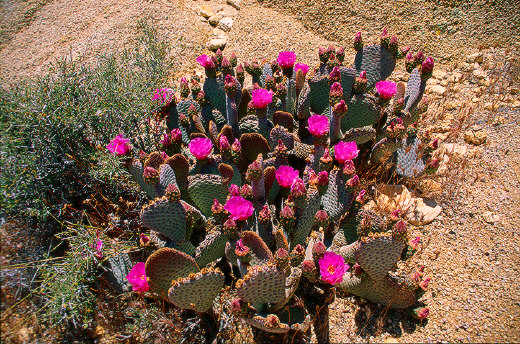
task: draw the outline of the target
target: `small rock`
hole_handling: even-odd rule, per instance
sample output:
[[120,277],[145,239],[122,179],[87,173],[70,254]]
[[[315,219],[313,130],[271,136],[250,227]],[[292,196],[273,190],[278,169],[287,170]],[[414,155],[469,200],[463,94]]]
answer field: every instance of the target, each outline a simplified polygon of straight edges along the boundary
[[445,71],[438,69],[434,69],[432,76],[437,79],[442,80],[447,78],[448,76],[448,75]]
[[210,40],[207,44],[207,48],[212,51],[217,51],[215,50],[219,49],[223,50],[225,47],[227,43],[227,38],[225,37],[218,37],[220,38],[215,38]]
[[450,154],[456,154],[462,157],[466,155],[467,151],[467,146],[453,143],[443,143],[441,147],[445,149],[445,153]]
[[489,111],[493,111],[497,110],[499,106],[495,103],[496,104],[489,102],[488,102],[484,104],[484,109]]
[[215,15],[215,13],[212,8],[207,5],[200,5],[199,8],[198,14],[203,17],[207,19]]
[[510,105],[514,108],[516,108],[520,107],[520,100],[515,100],[517,101],[515,101]]
[[208,21],[210,24],[214,26],[218,25],[222,18],[223,18],[223,14],[221,13],[217,13],[209,18]]
[[486,72],[480,68],[473,70],[473,76],[480,80],[480,79],[484,79],[488,78],[488,76]]
[[231,5],[233,7],[238,10],[240,10],[241,6],[242,6],[242,2],[239,0],[227,0],[227,4]]
[[434,85],[436,86],[432,86],[430,89],[431,92],[441,96],[445,94],[446,90],[446,88],[442,86],[438,85]]
[[214,28],[213,31],[213,36],[216,38],[227,38],[226,32],[218,28]]
[[233,19],[229,17],[223,17],[218,24],[218,28],[219,28],[222,30],[227,32],[230,31],[233,24]]
[[515,87],[511,87],[510,89],[510,93],[513,95],[515,95],[519,93],[519,88]]
[[466,58],[466,62],[471,63],[482,63],[483,61],[483,54],[479,52],[467,56]]
[[464,140],[468,143],[475,145],[480,145],[486,142],[487,138],[487,136],[486,132],[482,129],[470,129],[465,132],[464,136]]
[[449,102],[444,105],[444,109],[449,110],[447,111],[456,109],[460,107],[460,103],[459,105],[458,102],[454,101],[450,101],[452,102]]
[[469,63],[462,63],[460,67],[462,71],[467,72],[469,72],[473,70],[473,65]]
[[460,82],[461,81],[463,76],[462,74],[458,72],[455,72],[451,74],[449,78],[449,81],[456,83]]
[[486,223],[490,224],[494,224],[500,220],[499,216],[489,211],[485,211],[483,214],[483,217]]
[[387,338],[381,342],[384,343],[391,343],[395,344],[396,343],[400,343],[398,339],[397,338],[389,337]]

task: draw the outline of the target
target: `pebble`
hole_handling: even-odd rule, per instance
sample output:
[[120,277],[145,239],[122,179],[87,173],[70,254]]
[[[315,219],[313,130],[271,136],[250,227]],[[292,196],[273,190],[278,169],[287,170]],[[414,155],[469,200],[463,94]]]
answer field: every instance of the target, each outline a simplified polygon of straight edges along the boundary
[[454,72],[449,76],[448,80],[455,83],[459,83],[462,79],[463,75],[462,74],[458,72]]
[[482,63],[483,61],[483,54],[480,52],[479,52],[466,56],[466,62],[471,63]]
[[210,24],[214,26],[218,25],[221,20],[224,16],[222,13],[217,13],[209,18],[208,21]]
[[207,5],[200,5],[199,8],[198,14],[203,17],[207,19],[215,15],[215,13],[212,8]]
[[239,0],[227,0],[227,4],[231,5],[233,7],[238,10],[240,10],[242,6],[242,2]]
[[220,38],[215,38],[210,40],[207,44],[207,48],[212,51],[214,51],[220,48],[221,49],[223,50],[227,43],[227,38],[225,37],[218,37]]
[[482,129],[469,129],[471,130],[467,130],[464,134],[464,140],[468,143],[475,145],[480,145],[486,142],[487,138],[487,136],[486,132]]
[[488,78],[488,76],[486,72],[480,68],[473,70],[473,76],[480,80],[480,79],[484,79]]
[[218,28],[219,28],[222,30],[227,32],[230,31],[233,24],[233,19],[229,17],[223,17],[218,24]]
[[493,213],[489,211],[485,211],[483,214],[483,217],[486,223],[487,222],[489,224],[494,224],[498,222],[499,222],[500,219],[498,215],[494,214]]
[[214,28],[213,31],[213,36],[216,38],[225,38],[227,37],[226,32],[218,28]]
[[432,86],[430,89],[431,92],[441,96],[445,94],[446,90],[446,88],[440,85],[434,85],[436,86]]

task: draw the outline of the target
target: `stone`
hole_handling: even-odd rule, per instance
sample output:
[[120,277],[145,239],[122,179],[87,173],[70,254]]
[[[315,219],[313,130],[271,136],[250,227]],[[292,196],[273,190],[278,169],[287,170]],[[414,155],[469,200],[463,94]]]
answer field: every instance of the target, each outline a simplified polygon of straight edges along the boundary
[[520,106],[520,100],[515,100],[517,101],[515,101],[510,105],[514,108],[519,108]]
[[242,2],[239,0],[227,0],[227,4],[228,4],[238,10],[240,10],[242,6]]
[[223,50],[225,47],[227,43],[227,38],[225,37],[218,37],[220,38],[215,38],[210,40],[207,44],[207,48],[212,51],[217,51],[215,50],[219,49]]
[[448,111],[456,109],[460,107],[460,103],[459,105],[456,101],[449,101],[451,102],[447,102],[444,106],[444,109],[448,110]]
[[430,88],[430,90],[431,92],[438,95],[444,95],[446,91],[446,88],[440,85],[435,85]]
[[230,31],[233,24],[233,19],[229,17],[223,17],[218,24],[218,28],[219,28],[222,30],[227,32]]
[[419,186],[423,193],[433,195],[437,195],[441,194],[442,190],[442,188],[441,184],[431,179],[425,179],[420,182]]
[[461,70],[465,72],[469,72],[473,70],[473,65],[469,63],[462,63],[460,67]]
[[448,77],[448,75],[445,71],[438,69],[434,69],[432,76],[437,79],[442,80]]
[[487,136],[486,132],[482,129],[468,129],[464,134],[464,138],[465,142],[475,145],[480,145],[486,142],[487,138]]
[[213,31],[213,36],[216,38],[227,38],[227,36],[226,32],[218,28],[214,28]]
[[454,154],[458,155],[462,157],[466,155],[467,151],[467,146],[454,143],[444,143],[441,145],[441,149],[444,149],[445,154]]
[[473,70],[473,76],[480,80],[480,79],[484,79],[488,78],[488,76],[486,72],[480,68]]
[[207,19],[215,15],[215,13],[211,7],[207,5],[200,5],[199,7],[198,14],[203,17]]
[[485,211],[483,214],[484,221],[489,224],[494,224],[500,221],[500,217],[497,215],[489,211]]
[[434,200],[427,198],[415,197],[404,185],[387,185],[381,184],[376,187],[375,200],[374,205],[376,209],[388,214],[398,209],[402,211],[402,215],[410,224],[418,226],[424,225],[430,223],[441,213],[442,209]]
[[480,52],[479,52],[466,56],[466,62],[471,63],[482,63],[483,61],[483,54]]
[[455,83],[459,83],[462,80],[463,76],[462,74],[458,72],[454,72],[449,76],[448,80]]
[[209,18],[208,21],[211,25],[215,26],[219,24],[220,20],[223,18],[223,14],[221,13],[217,13]]
[[517,87],[511,87],[510,90],[510,94],[515,95],[519,93],[519,88]]

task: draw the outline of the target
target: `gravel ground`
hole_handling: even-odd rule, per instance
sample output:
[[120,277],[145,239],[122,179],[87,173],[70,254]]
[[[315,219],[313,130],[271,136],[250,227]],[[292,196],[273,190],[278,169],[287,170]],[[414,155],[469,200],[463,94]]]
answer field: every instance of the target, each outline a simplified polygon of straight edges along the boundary
[[[443,208],[442,214],[430,225],[413,228],[414,233],[426,239],[426,246],[413,260],[413,264],[424,264],[433,280],[425,298],[431,312],[429,320],[419,326],[402,312],[350,299],[337,299],[331,307],[331,338],[333,342],[520,342],[520,286],[516,282],[520,257],[519,214],[520,200],[520,101],[518,94],[520,79],[519,55],[514,45],[520,41],[518,33],[518,11],[513,7],[514,1],[494,1],[501,6],[490,7],[489,2],[439,1],[348,2],[319,0],[311,2],[281,1],[243,2],[240,11],[219,0],[203,1],[156,1],[114,0],[70,2],[61,0],[23,2],[8,0],[1,3],[0,82],[38,75],[57,59],[71,55],[88,61],[99,51],[121,49],[132,44],[136,36],[135,24],[139,19],[150,18],[156,26],[175,46],[171,54],[175,62],[174,78],[200,68],[194,63],[196,55],[205,52],[205,44],[213,34],[213,28],[196,13],[200,4],[220,9],[235,20],[224,51],[235,51],[240,61],[256,58],[274,59],[280,50],[296,50],[300,61],[317,64],[317,46],[331,44],[348,46],[347,55],[351,57],[350,38],[357,29],[363,31],[368,40],[377,38],[383,26],[399,36],[401,42],[435,56],[440,63],[426,89],[432,103],[424,120],[431,132],[455,148],[446,171],[432,178],[441,186],[436,196]],[[483,132],[488,139],[482,146],[464,142],[464,132],[470,127]],[[394,74],[394,80],[407,80],[401,66]],[[36,9],[28,20],[24,15],[31,9]],[[470,57],[480,49],[482,55]],[[503,48],[489,48],[496,43]]]

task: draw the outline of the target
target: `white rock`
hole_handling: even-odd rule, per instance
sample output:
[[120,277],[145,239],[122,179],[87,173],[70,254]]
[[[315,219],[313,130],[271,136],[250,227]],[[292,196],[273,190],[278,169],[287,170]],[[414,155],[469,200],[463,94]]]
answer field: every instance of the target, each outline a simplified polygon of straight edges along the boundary
[[461,81],[463,76],[462,74],[458,72],[455,72],[451,74],[449,78],[449,81],[456,83],[460,82]]
[[445,94],[446,90],[446,88],[440,85],[435,85],[430,88],[430,90],[431,92],[441,96]]
[[434,69],[432,76],[437,79],[442,80],[448,77],[448,75],[445,71],[438,69]]
[[210,40],[207,44],[207,48],[210,50],[214,51],[220,48],[221,49],[223,49],[227,43],[227,38],[225,37],[218,37],[220,38],[215,38]]
[[217,27],[226,32],[230,31],[233,24],[233,19],[229,17],[225,17],[221,19]]
[[488,78],[488,76],[486,72],[480,68],[473,70],[473,76],[474,76],[478,79],[484,79]]
[[216,38],[227,38],[227,36],[226,32],[218,28],[214,28],[213,31],[213,36]]
[[465,156],[467,152],[467,146],[453,143],[445,143],[441,145],[445,150],[446,153],[451,154],[456,154],[462,157],[463,156]]
[[218,25],[220,21],[223,17],[223,15],[222,13],[218,13],[212,16],[208,19],[209,23],[214,26]]
[[497,222],[499,222],[500,218],[499,216],[489,211],[485,211],[483,214],[483,217],[486,223],[487,222],[489,224],[494,224]]
[[201,5],[198,10],[198,14],[207,19],[215,15],[215,13],[212,8],[207,5]]
[[237,10],[241,10],[240,9],[242,5],[242,2],[239,0],[227,0],[227,4],[228,4],[237,9]]

